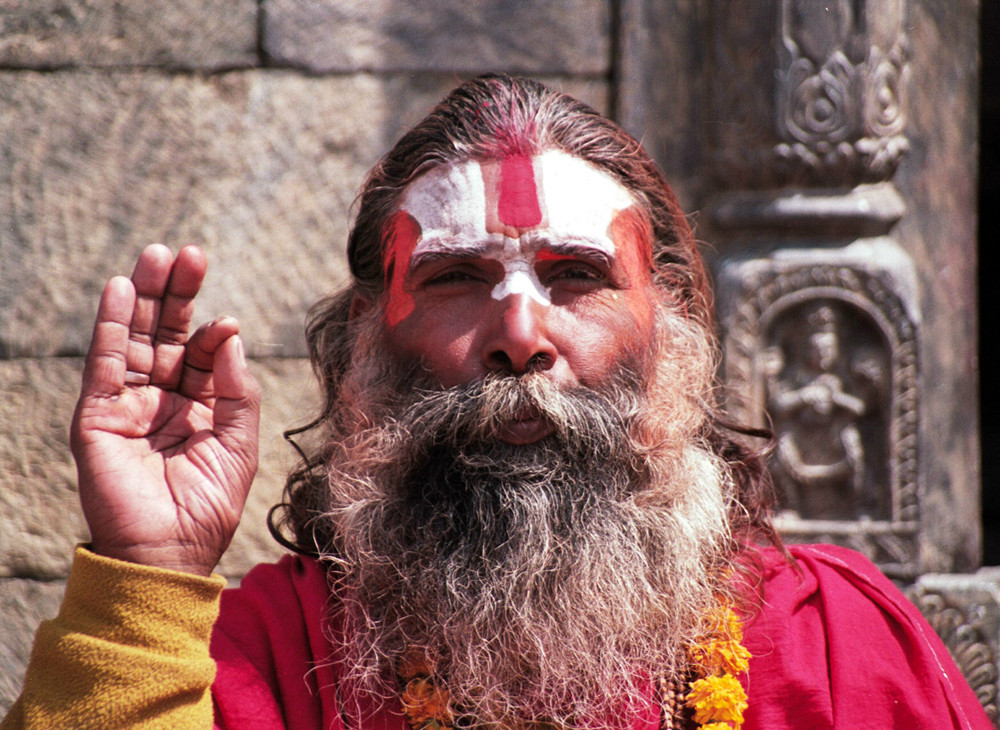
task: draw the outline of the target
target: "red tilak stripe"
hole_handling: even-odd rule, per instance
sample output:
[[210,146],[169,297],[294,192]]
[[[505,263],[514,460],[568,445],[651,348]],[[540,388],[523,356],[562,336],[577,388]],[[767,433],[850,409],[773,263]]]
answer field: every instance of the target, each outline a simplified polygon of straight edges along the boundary
[[538,199],[532,162],[531,158],[526,155],[514,155],[504,158],[501,162],[499,198],[498,203],[498,218],[502,224],[516,228],[529,228],[538,225],[543,218]]

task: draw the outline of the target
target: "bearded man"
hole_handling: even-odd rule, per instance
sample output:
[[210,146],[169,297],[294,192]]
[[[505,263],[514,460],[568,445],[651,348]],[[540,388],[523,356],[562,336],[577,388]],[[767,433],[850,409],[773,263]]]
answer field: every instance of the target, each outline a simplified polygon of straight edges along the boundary
[[187,336],[192,306],[206,267],[198,249],[147,248],[130,280],[113,278],[102,297],[72,434],[82,502],[94,539],[78,550],[60,615],[40,628],[23,694],[2,727],[414,728],[659,728],[990,727],[985,715],[939,641],[912,606],[863,557],[831,546],[784,549],[769,523],[767,474],[740,430],[728,425],[713,402],[714,345],[707,280],[690,229],[665,181],[635,140],[583,104],[530,81],[490,75],[461,85],[400,141],[368,175],[349,245],[351,287],[315,308],[306,335],[325,398],[302,459],[270,521],[273,534],[296,554],[250,572],[239,588],[221,593],[224,581],[210,574],[233,534],[256,467],[257,388],[246,367],[234,319],[217,319]]

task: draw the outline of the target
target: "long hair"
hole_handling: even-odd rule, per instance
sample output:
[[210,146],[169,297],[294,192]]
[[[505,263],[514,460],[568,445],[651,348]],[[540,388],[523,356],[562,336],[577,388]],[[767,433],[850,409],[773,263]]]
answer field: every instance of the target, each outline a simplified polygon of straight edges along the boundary
[[[357,218],[350,233],[347,252],[353,282],[346,290],[318,303],[311,311],[306,330],[309,354],[322,389],[322,410],[313,422],[285,434],[287,439],[314,430],[335,434],[341,383],[351,361],[358,325],[350,316],[351,303],[357,295],[375,303],[385,287],[384,258],[385,227],[408,184],[429,169],[463,159],[491,159],[555,149],[577,156],[611,175],[638,200],[651,232],[654,283],[692,320],[711,330],[713,324],[708,278],[690,226],[665,178],[638,142],[619,127],[582,102],[531,80],[501,75],[486,75],[461,84],[405,135],[371,170],[359,195]],[[749,449],[745,436],[767,440],[767,433],[734,426],[713,411],[706,422],[709,433],[702,434],[718,455],[734,467],[739,507],[732,516],[736,536],[749,541],[762,538],[778,543],[769,520],[770,484],[764,465],[764,449]],[[273,508],[268,520],[273,537],[290,549],[313,556],[332,537],[315,518],[325,512],[327,481],[324,465],[328,456],[321,445],[309,453],[299,450],[303,460],[287,479],[284,502]]]

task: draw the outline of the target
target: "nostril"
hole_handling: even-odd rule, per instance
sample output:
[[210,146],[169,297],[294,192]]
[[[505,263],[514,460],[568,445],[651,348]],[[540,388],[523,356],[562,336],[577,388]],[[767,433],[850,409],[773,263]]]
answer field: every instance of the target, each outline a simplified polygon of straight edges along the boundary
[[545,370],[551,368],[553,363],[553,359],[548,353],[540,352],[532,356],[527,362],[525,370],[528,372]]
[[502,350],[495,350],[488,355],[487,360],[487,366],[492,370],[510,372],[514,372],[513,362],[507,353]]

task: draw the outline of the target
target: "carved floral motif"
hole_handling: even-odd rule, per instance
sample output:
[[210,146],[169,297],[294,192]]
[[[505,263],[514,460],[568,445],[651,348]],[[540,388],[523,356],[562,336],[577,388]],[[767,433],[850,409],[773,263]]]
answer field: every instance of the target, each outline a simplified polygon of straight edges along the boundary
[[[714,82],[722,124],[718,128],[725,152],[716,160],[720,177],[728,186],[748,178],[764,185],[804,184],[849,186],[886,181],[892,177],[909,146],[904,135],[908,73],[905,0],[786,0],[765,4],[749,19],[761,26],[758,37],[774,37],[773,62],[766,63],[763,49],[734,24],[747,22],[728,0],[716,0],[714,5],[717,30],[714,62],[719,72]],[[765,104],[748,99],[733,110],[733,102],[741,97],[739,89],[773,89],[773,103]],[[771,22],[777,27],[776,36],[762,26]]]

